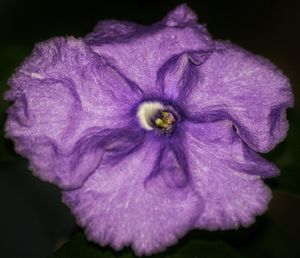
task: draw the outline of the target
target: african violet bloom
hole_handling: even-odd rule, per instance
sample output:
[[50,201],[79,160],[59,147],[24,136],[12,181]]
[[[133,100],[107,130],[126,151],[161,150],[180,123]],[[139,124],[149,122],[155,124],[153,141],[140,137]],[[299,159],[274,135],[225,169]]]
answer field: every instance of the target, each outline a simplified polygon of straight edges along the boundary
[[110,245],[117,250],[129,244],[138,255],[149,254],[162,250],[175,242],[188,231],[195,228],[213,230],[234,229],[252,224],[256,215],[262,214],[266,209],[272,193],[261,179],[278,175],[278,169],[255,152],[268,152],[286,136],[288,126],[285,109],[292,106],[293,98],[288,80],[277,68],[264,58],[254,55],[231,43],[212,39],[203,26],[198,24],[196,15],[185,5],[181,5],[167,15],[163,20],[148,27],[132,23],[112,20],[100,22],[93,31],[82,39],[57,37],[35,46],[32,56],[25,61],[9,81],[11,88],[6,94],[6,99],[14,102],[8,112],[6,128],[7,135],[14,140],[17,152],[29,159],[32,171],[43,180],[56,184],[61,188],[64,200],[86,232],[88,238],[102,245]]

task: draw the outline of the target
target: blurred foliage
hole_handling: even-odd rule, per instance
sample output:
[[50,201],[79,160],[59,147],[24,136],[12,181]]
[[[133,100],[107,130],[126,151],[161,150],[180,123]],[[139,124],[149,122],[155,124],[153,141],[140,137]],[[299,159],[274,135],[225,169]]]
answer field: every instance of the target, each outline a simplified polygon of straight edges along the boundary
[[[9,104],[9,103],[2,99],[4,93],[8,88],[7,82],[9,77],[15,69],[25,57],[29,54],[29,50],[21,46],[15,45],[4,45],[0,46],[0,55],[2,64],[0,71],[0,97],[1,95],[0,102],[0,127],[3,128],[4,126],[6,114],[6,110]],[[3,132],[1,129],[0,140],[0,163],[2,162],[13,161],[17,158],[13,150],[11,142],[7,140],[2,137]]]
[[263,155],[263,156],[277,165],[280,168],[281,174],[277,177],[266,181],[268,182],[273,189],[285,191],[296,194],[300,194],[300,164],[299,160],[300,150],[300,119],[299,114],[296,110],[288,109],[288,117],[290,124],[288,134],[285,140],[280,144],[272,151],[268,153]]
[[[189,257],[198,258],[217,258],[221,257],[226,258],[241,258],[241,256],[233,250],[230,246],[223,242],[219,241],[209,241],[197,239],[192,239],[191,241],[187,242],[183,245],[172,247],[165,252],[160,253],[150,256],[154,258],[164,258],[162,257],[175,258]],[[101,248],[96,245],[86,241],[83,233],[77,233],[71,240],[56,252],[48,258],[81,258],[85,257],[94,258],[111,258],[115,257],[122,258],[127,258],[136,257],[130,249],[128,248],[119,252],[114,251],[110,248]]]
[[[265,215],[257,219],[256,223],[248,228],[219,232],[221,231],[214,232],[195,230],[189,233],[174,246],[169,247],[165,252],[160,253],[150,256],[152,258],[161,258],[165,257],[174,258],[180,258],[184,257],[191,258],[251,258],[255,257],[274,258],[297,258],[300,254],[298,245],[300,238],[299,223],[295,223],[295,219],[300,217],[300,199],[290,195],[276,192],[275,197],[271,203],[269,212]],[[85,258],[83,257],[96,258],[100,257],[109,258],[116,257],[123,258],[136,257],[129,248],[117,252],[110,248],[101,247],[96,244],[87,241],[83,233],[80,231],[75,235],[65,244],[54,253],[50,258]],[[282,213],[278,212],[282,206],[287,207]]]

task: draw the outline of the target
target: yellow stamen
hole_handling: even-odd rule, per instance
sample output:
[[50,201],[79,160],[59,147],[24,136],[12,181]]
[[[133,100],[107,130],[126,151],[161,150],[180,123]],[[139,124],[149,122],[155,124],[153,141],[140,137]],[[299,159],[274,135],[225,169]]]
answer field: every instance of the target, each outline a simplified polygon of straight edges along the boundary
[[164,111],[163,113],[162,111],[162,120],[169,125],[171,125],[173,123],[173,119],[172,115],[168,112]]
[[156,126],[161,128],[166,129],[170,128],[171,126],[174,122],[173,116],[168,112],[164,111],[161,114],[161,118],[157,118],[155,121]]

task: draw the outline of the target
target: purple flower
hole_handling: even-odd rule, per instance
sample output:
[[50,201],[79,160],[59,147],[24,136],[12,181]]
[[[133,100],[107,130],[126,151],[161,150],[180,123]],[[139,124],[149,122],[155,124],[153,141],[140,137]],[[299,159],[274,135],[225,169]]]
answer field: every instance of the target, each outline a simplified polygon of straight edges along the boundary
[[6,94],[6,99],[13,102],[9,110],[6,128],[7,135],[14,140],[17,152],[29,159],[32,171],[41,179],[58,185],[62,191],[64,200],[86,232],[88,238],[102,245],[109,245],[118,250],[130,244],[137,255],[150,254],[162,250],[174,243],[188,231],[195,228],[213,230],[235,229],[253,223],[255,215],[263,214],[272,195],[261,179],[278,175],[278,169],[255,152],[268,152],[279,142],[285,138],[288,127],[285,111],[294,102],[288,79],[266,59],[252,54],[228,41],[213,40],[202,25],[197,24],[197,16],[185,5],[181,5],[167,15],[163,20],[148,27],[132,23],[112,20],[100,22],[93,31],[84,38],[53,38],[36,46],[32,54],[19,68],[9,81],[11,88]]

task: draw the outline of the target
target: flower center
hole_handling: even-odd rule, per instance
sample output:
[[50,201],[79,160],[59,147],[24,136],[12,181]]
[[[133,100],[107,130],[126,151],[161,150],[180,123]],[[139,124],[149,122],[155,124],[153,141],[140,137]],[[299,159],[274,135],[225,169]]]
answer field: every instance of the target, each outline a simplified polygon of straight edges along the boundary
[[172,127],[175,122],[175,119],[172,113],[167,111],[162,111],[160,117],[159,117],[155,119],[155,123],[156,127],[164,130],[168,130]]
[[179,117],[177,113],[172,106],[163,104],[159,102],[151,101],[147,102],[142,102],[138,108],[137,115],[141,127],[147,130],[154,130],[158,131],[162,133],[169,134],[173,131],[175,123],[177,122]]

